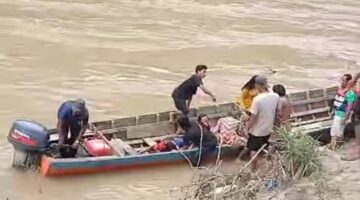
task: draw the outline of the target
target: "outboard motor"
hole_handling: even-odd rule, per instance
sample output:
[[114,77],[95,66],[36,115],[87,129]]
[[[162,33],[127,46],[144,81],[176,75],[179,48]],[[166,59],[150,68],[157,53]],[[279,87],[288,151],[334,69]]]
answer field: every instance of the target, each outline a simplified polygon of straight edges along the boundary
[[48,148],[49,144],[49,140],[50,136],[49,137],[48,131],[46,127],[38,123],[33,121],[23,120],[16,120],[13,124],[9,133],[8,137],[8,141],[13,145],[14,149],[13,163],[13,167],[21,167],[30,168],[39,166],[40,164],[41,155],[45,153]]

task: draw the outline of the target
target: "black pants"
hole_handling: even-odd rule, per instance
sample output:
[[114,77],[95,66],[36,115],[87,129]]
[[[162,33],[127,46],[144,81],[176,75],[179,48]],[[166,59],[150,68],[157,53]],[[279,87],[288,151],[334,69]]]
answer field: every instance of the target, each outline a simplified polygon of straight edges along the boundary
[[189,111],[189,107],[187,105],[187,100],[180,99],[176,98],[173,97],[174,103],[176,108],[180,111],[185,115],[188,115]]
[[[67,124],[65,128],[65,131],[63,131],[67,134],[65,136],[61,136],[61,137],[65,137],[64,140],[64,144],[70,145],[74,145],[73,144],[78,136],[79,136],[81,128],[81,126],[80,125],[75,123],[70,123],[72,124]],[[68,133],[70,130],[70,138],[68,137]]]
[[270,135],[264,136],[255,136],[250,133],[249,136],[247,144],[247,149],[249,149],[251,151],[258,151],[264,144],[268,145],[269,144],[268,142]]
[[[68,124],[67,126],[66,124],[65,131],[63,131],[67,134],[59,137],[64,137],[64,145],[59,146],[59,152],[62,158],[70,158],[75,157],[77,150],[72,148],[71,145],[73,145],[77,137],[79,136],[81,128],[82,127],[77,124]],[[68,133],[70,130],[70,137],[68,137]],[[71,146],[66,146],[69,145]]]

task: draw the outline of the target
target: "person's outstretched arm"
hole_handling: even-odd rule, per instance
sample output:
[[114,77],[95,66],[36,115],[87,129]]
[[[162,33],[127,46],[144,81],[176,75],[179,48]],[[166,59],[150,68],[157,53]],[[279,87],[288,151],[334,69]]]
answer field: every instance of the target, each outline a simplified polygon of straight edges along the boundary
[[203,84],[199,84],[201,85],[199,86],[203,92],[211,97],[214,102],[216,102],[216,98],[214,94],[212,94]]

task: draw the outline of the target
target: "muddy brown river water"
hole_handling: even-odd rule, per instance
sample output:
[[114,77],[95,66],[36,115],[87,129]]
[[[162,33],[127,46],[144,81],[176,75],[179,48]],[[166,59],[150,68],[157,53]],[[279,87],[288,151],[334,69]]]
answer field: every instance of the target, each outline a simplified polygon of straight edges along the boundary
[[[217,94],[219,102],[232,101],[242,85],[252,74],[261,73],[268,75],[272,83],[284,83],[290,91],[334,85],[340,74],[346,71],[353,72],[359,69],[354,63],[360,59],[360,2],[356,0],[304,0],[300,1],[284,0],[120,0],[0,0],[0,199],[20,200],[105,199],[170,199],[168,189],[189,182],[192,172],[187,166],[181,166],[124,173],[116,173],[54,179],[39,178],[36,174],[19,172],[11,168],[12,148],[7,144],[6,137],[12,122],[19,118],[34,119],[52,128],[55,124],[57,108],[62,101],[80,96],[87,99],[92,121],[173,109],[170,92],[180,81],[192,73],[196,64],[207,64],[210,68],[205,84]],[[193,105],[211,104],[210,99],[199,93]]]

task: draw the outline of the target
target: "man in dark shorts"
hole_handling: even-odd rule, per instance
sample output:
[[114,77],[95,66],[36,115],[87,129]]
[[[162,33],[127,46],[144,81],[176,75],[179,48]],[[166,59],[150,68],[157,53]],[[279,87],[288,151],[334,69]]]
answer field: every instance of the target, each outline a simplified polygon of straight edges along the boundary
[[[59,139],[58,144],[60,146],[64,144],[73,146],[73,148],[77,148],[78,144],[88,125],[89,114],[83,99],[78,99],[74,101],[70,100],[63,103],[60,107],[58,111],[58,121],[57,128],[59,135]],[[70,132],[70,139],[68,135],[69,130]]]
[[179,110],[186,116],[189,112],[190,105],[192,98],[192,96],[197,93],[197,88],[200,87],[203,92],[210,96],[214,102],[216,101],[216,97],[203,85],[202,79],[206,76],[207,66],[203,65],[197,65],[195,70],[195,74],[194,74],[183,82],[177,87],[175,89],[172,94],[172,97],[174,101],[175,105],[175,107]]
[[[250,118],[243,132],[248,136],[247,148],[250,152],[252,158],[260,148],[264,145],[268,145],[268,140],[272,131],[274,124],[277,112],[280,111],[279,104],[279,95],[268,90],[267,78],[263,76],[258,76],[255,80],[255,87],[258,89],[259,93],[253,100],[250,110],[251,114]],[[252,162],[252,170],[256,169],[257,164],[256,159]]]

